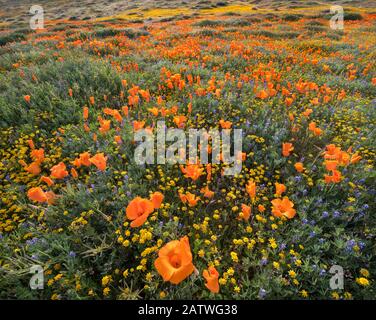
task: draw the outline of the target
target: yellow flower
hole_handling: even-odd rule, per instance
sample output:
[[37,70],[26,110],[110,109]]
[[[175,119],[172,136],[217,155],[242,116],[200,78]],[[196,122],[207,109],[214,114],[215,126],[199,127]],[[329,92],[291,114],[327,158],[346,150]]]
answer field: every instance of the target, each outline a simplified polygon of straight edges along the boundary
[[337,292],[333,292],[331,295],[333,299],[338,300],[340,299],[340,297],[338,293]]
[[369,280],[363,277],[358,278],[356,279],[356,283],[358,283],[360,285],[365,287],[369,285]]
[[233,268],[230,267],[227,271],[228,275],[230,275],[230,276],[234,275],[235,272]]
[[274,238],[270,238],[272,239],[269,239],[269,246],[274,249],[277,248],[277,244]]
[[306,290],[302,290],[301,292],[300,290],[300,294],[303,298],[307,298],[308,296],[308,292]]
[[103,289],[103,294],[104,296],[108,296],[110,292],[110,288],[108,287],[107,287]]
[[237,253],[233,252],[230,253],[232,259],[234,262],[238,262],[239,261],[238,258]]
[[365,277],[368,278],[369,276],[370,275],[368,270],[364,268],[363,268],[361,269],[360,270],[360,274]]
[[346,292],[344,293],[344,297],[347,301],[348,300],[352,299],[352,294],[348,292]]
[[111,282],[112,278],[111,276],[104,276],[102,279],[102,286],[104,287],[106,286]]
[[59,295],[55,293],[55,295],[54,293],[51,297],[51,300],[59,300],[60,299]]
[[292,270],[289,270],[288,274],[289,274],[291,278],[295,278],[296,277],[296,273]]

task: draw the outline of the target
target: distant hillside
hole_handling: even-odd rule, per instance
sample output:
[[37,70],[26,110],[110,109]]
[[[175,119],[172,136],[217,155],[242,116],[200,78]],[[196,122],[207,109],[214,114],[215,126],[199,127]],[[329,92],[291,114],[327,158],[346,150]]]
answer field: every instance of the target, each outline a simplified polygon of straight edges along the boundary
[[[376,10],[376,0],[359,0],[326,1],[276,0],[255,0],[245,1],[223,0],[158,0],[154,1],[148,0],[85,0],[79,1],[55,0],[51,1],[47,0],[32,1],[28,0],[0,0],[0,14],[1,20],[0,25],[6,25],[12,27],[19,26],[26,23],[31,16],[29,12],[31,5],[38,4],[43,6],[47,20],[86,20],[118,15],[123,13],[130,14],[134,18],[149,18],[154,19],[160,16],[170,16],[169,12],[176,13],[178,8],[185,14],[196,14],[206,10],[213,10],[218,9],[222,12],[227,10],[236,12],[242,6],[248,6],[254,10],[263,10],[267,9],[275,11],[283,10],[284,11],[308,8],[323,8],[335,4],[339,4],[347,7],[364,8],[370,8],[370,10]],[[148,9],[164,9],[160,13],[154,10],[152,15],[147,15]]]

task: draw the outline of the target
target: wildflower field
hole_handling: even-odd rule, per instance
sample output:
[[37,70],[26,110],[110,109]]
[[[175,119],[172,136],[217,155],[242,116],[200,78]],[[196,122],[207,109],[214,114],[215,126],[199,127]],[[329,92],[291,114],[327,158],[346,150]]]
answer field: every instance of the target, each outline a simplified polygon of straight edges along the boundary
[[[376,63],[376,8],[345,7],[344,30],[330,29],[328,7],[293,10],[243,10],[244,4],[231,4],[230,8],[201,9],[195,14],[183,8],[144,11],[141,17],[130,12],[93,19],[47,20],[44,29],[35,31],[4,24],[0,28],[0,299],[375,299],[376,251],[375,181]],[[242,164],[241,172],[231,176],[224,175],[225,163],[201,164],[139,164],[135,162],[135,132],[142,129],[152,132],[162,119],[169,128],[242,129],[242,153],[235,155]],[[43,266],[44,290],[30,290],[31,267]],[[343,269],[343,287],[330,287],[333,267]]]

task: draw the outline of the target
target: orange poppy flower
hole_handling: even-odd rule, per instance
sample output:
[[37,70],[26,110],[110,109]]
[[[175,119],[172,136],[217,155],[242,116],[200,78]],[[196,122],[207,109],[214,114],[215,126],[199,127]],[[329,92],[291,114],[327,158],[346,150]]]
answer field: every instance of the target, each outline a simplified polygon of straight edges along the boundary
[[30,139],[28,140],[27,141],[27,142],[29,146],[32,150],[36,148],[35,147],[34,142]]
[[88,166],[90,166],[92,164],[90,160],[90,158],[91,156],[89,152],[84,152],[79,155],[79,160],[81,165]]
[[334,160],[338,158],[340,153],[341,153],[341,149],[340,148],[335,146],[334,144],[331,144],[326,146],[326,150],[324,156],[325,160],[326,159]]
[[159,112],[159,109],[156,107],[152,107],[154,108],[149,108],[148,111],[152,113],[154,116],[158,116]]
[[349,154],[346,152],[342,151],[338,153],[337,158],[337,159],[341,165],[347,166],[350,162],[351,159]]
[[330,175],[324,175],[325,183],[339,183],[341,180],[341,174],[338,170],[334,170],[333,169],[331,177]]
[[103,109],[103,113],[107,115],[111,115],[112,117],[114,110],[115,109],[107,108],[107,107]]
[[44,193],[46,194],[45,195],[47,198],[47,202],[49,205],[54,204],[57,197],[57,195],[52,191],[48,191]]
[[100,125],[99,131],[103,134],[109,131],[111,127],[111,120],[109,120],[99,119]]
[[250,196],[252,200],[256,197],[256,183],[252,180],[250,180],[246,186],[246,190],[249,195]]
[[352,165],[353,164],[359,162],[362,158],[358,153],[354,153],[351,157],[350,161]]
[[174,105],[176,106],[174,106],[170,108],[171,114],[176,114],[178,111],[178,106]]
[[284,193],[286,190],[286,186],[283,184],[281,184],[277,182],[275,184],[276,192],[274,193],[278,196],[281,196],[283,192]]
[[208,186],[205,186],[207,187],[200,189],[202,190],[200,190],[202,194],[203,192],[204,197],[210,199],[214,196],[214,192],[210,190]]
[[152,202],[155,209],[159,209],[164,199],[164,195],[160,192],[154,192],[150,197],[150,199]]
[[92,95],[89,99],[91,105],[94,105],[95,101],[94,97]]
[[121,123],[123,120],[123,118],[118,110],[113,110],[112,116],[113,116],[118,123]]
[[314,122],[310,122],[308,128],[310,131],[314,131],[316,128],[316,123]]
[[39,187],[35,187],[28,190],[27,195],[30,200],[42,203],[49,201],[44,191]]
[[79,158],[77,158],[73,160],[72,163],[73,165],[79,168],[81,166],[81,162]]
[[241,152],[239,151],[236,156],[236,160],[244,162],[246,160],[247,156],[248,155],[244,152]]
[[197,164],[188,164],[186,167],[182,166],[180,166],[182,172],[186,178],[190,178],[194,181],[196,181],[203,173],[204,169],[202,168]]
[[145,124],[145,121],[134,121],[133,123],[134,131],[137,131],[143,128]]
[[338,94],[337,99],[340,100],[342,100],[345,96],[346,98],[346,94],[345,90],[340,90],[342,91]]
[[105,157],[103,153],[99,153],[89,159],[90,163],[94,164],[100,171],[104,171],[106,169],[106,165],[107,157]]
[[41,170],[40,166],[38,162],[32,162],[29,166],[25,167],[25,170],[30,173],[34,175],[38,175],[41,171]]
[[284,157],[288,157],[290,154],[294,149],[293,145],[291,144],[293,143],[283,143],[282,146],[282,154]]
[[272,210],[272,214],[276,217],[280,217],[284,216],[288,218],[289,219],[293,218],[296,214],[296,210],[294,208],[293,210],[294,204],[287,198],[289,197],[285,197],[282,199],[275,199],[271,201],[272,205],[273,205]]
[[24,98],[25,102],[30,103],[31,98],[30,95],[25,95]]
[[304,115],[302,116],[309,117],[309,115],[314,111],[311,109],[306,109],[302,114]]
[[158,272],[162,277],[164,281],[168,281],[174,284],[178,284],[192,274],[194,270],[194,266],[192,262],[192,255],[187,235],[179,240],[175,240],[171,241],[159,250],[158,257],[155,261],[154,265]]
[[331,171],[332,171],[336,170],[338,163],[338,161],[336,160],[326,160],[324,163],[326,167],[326,170]]
[[207,164],[206,166],[207,176],[207,181],[210,181],[212,176],[212,168],[211,164]]
[[76,170],[74,169],[76,168],[71,168],[71,173],[72,177],[76,179],[77,177],[78,179],[78,174]]
[[87,120],[89,115],[89,110],[87,106],[84,106],[83,109],[83,116],[84,120]]
[[295,169],[299,172],[300,172],[300,173],[304,171],[305,167],[304,169],[303,163],[299,162],[298,162],[294,164]]
[[193,207],[197,205],[197,204],[200,199],[200,197],[197,197],[193,194],[189,192],[185,193],[187,194],[179,193],[179,196],[182,202],[184,203],[188,203],[189,207]]
[[222,118],[219,122],[220,125],[222,129],[230,129],[232,125],[232,122],[223,120]]
[[40,148],[42,149],[35,149],[31,151],[31,156],[35,162],[40,163],[42,163],[43,162],[45,157],[44,154],[44,149]]
[[160,96],[158,96],[157,99],[157,104],[160,105],[163,103],[163,98]]
[[259,204],[261,205],[258,205],[258,209],[260,212],[264,212],[266,209],[263,205]]
[[128,106],[123,106],[122,109],[123,114],[126,116],[128,116],[129,112],[129,110]]
[[170,114],[170,110],[163,107],[160,109],[160,111],[162,116],[164,117]]
[[115,137],[114,135],[114,140],[117,144],[121,144],[122,142],[121,136],[117,135]]
[[152,201],[139,197],[137,197],[131,201],[128,205],[126,209],[126,215],[128,219],[132,221],[130,225],[132,227],[139,227],[144,224],[148,217],[150,213],[154,212],[154,206]]
[[320,136],[322,133],[323,132],[322,129],[321,129],[317,127],[317,128],[314,129],[313,132],[315,136]]
[[40,180],[44,182],[49,186],[53,185],[54,183],[54,181],[50,178],[46,176],[42,176]]
[[205,286],[213,293],[218,293],[219,291],[219,281],[218,283],[219,274],[215,267],[212,266],[207,269],[203,271],[203,277],[204,277],[206,281]]
[[256,97],[261,99],[265,99],[268,98],[268,93],[264,90],[262,90],[256,94]]
[[286,97],[285,100],[285,104],[287,107],[291,106],[294,100],[294,99],[290,97]]
[[173,119],[174,123],[176,124],[178,128],[182,128],[184,127],[187,120],[187,117],[183,115],[178,115],[180,116],[175,116]]
[[242,213],[241,218],[247,221],[248,220],[249,220],[251,213],[251,207],[247,205],[243,204],[242,205]]
[[64,163],[62,162],[60,162],[60,163],[54,166],[50,169],[51,173],[50,177],[57,179],[62,179],[68,175],[69,174]]

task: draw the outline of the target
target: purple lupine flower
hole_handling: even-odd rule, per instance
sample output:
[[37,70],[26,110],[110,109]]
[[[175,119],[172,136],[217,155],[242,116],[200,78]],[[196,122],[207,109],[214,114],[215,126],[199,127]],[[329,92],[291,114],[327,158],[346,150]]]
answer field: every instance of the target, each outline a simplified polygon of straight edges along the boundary
[[341,216],[341,213],[340,212],[336,210],[335,212],[334,210],[333,217],[336,218],[337,218]]
[[261,299],[265,298],[266,294],[266,290],[262,288],[260,288],[258,295],[260,299]]

